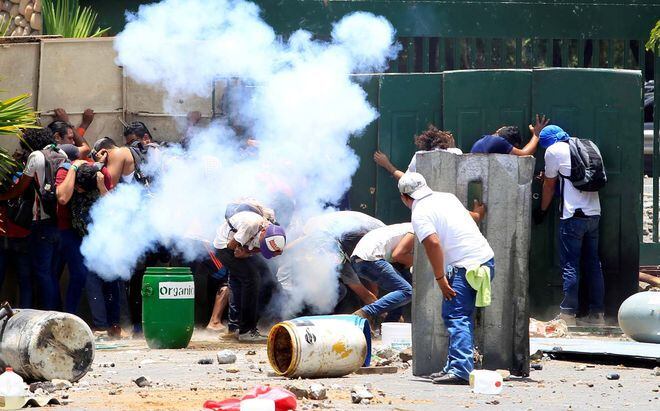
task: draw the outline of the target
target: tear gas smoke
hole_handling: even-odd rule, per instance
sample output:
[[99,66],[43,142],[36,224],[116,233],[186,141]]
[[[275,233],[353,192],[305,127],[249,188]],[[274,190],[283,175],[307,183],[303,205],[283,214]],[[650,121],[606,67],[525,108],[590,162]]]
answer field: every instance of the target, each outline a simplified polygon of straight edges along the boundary
[[[179,146],[160,150],[159,159],[150,159],[147,167],[155,177],[148,194],[140,185],[122,185],[99,201],[92,210],[92,224],[81,248],[87,265],[105,279],[129,279],[139,258],[160,244],[192,260],[204,254],[203,239],[210,242],[222,221],[227,203],[241,197],[253,197],[274,208],[281,220],[286,220],[289,240],[293,240],[303,222],[309,217],[323,213],[328,203],[336,203],[349,187],[359,160],[347,144],[350,135],[359,134],[378,115],[366,100],[366,94],[350,74],[382,71],[401,47],[394,43],[394,29],[386,19],[362,12],[350,14],[335,24],[329,42],[316,41],[309,32],[299,30],[284,41],[261,19],[257,5],[242,0],[166,0],[156,4],[142,5],[136,14],[129,14],[127,26],[116,38],[117,63],[137,82],[166,90],[165,109],[172,113],[175,100],[192,95],[209,98],[214,82],[233,83],[237,78],[244,87],[233,87],[231,95],[231,104],[224,120],[215,120],[206,128],[195,131],[186,150]],[[321,257],[306,272],[293,275],[306,277],[296,282],[299,292],[313,297],[312,305],[320,309],[332,308],[334,302],[317,298],[319,287],[325,292],[336,288],[336,268]],[[247,150],[225,118],[238,125],[258,141],[258,149]],[[183,15],[198,15],[195,25],[181,24]]]

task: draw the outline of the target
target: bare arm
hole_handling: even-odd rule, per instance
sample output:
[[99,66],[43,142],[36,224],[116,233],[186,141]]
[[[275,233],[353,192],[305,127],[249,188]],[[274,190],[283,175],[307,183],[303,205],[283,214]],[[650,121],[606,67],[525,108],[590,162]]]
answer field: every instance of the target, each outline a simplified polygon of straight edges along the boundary
[[20,178],[17,183],[12,186],[6,193],[0,195],[0,200],[8,200],[13,199],[22,195],[29,186],[33,180],[33,177],[30,177],[23,174]]
[[73,194],[75,187],[75,180],[77,168],[86,163],[84,160],[75,160],[68,171],[66,176],[62,183],[58,184],[56,188],[56,193],[57,199],[59,204],[63,205],[67,204],[70,200]]
[[380,151],[376,151],[373,157],[375,162],[389,172],[394,178],[397,182],[403,175],[405,173],[399,170],[390,162],[389,158],[385,154]]
[[557,177],[551,178],[545,177],[543,184],[542,193],[541,210],[546,211],[552,202],[554,195],[557,181]]
[[443,250],[439,238],[436,234],[431,234],[422,241],[426,253],[432,267],[435,278],[445,299],[450,300],[455,297],[456,293],[449,284],[445,274],[445,270]]
[[392,262],[403,264],[407,269],[413,265],[413,257],[414,243],[415,239],[414,234],[408,232],[402,239],[395,248],[392,253]]

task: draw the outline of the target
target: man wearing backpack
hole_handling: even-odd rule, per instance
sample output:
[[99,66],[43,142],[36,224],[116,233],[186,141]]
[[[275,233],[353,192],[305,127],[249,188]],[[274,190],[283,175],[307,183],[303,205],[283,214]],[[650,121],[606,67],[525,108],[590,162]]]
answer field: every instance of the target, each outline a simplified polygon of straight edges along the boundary
[[601,210],[598,191],[607,181],[601,155],[597,147],[589,140],[572,138],[566,132],[556,125],[548,125],[540,132],[540,144],[545,150],[545,167],[541,209],[534,212],[535,223],[541,223],[552,202],[558,183],[560,195],[559,249],[563,283],[564,298],[560,305],[559,318],[565,320],[569,326],[576,326],[576,316],[579,307],[578,300],[579,272],[581,259],[585,264],[585,272],[589,289],[589,314],[584,323],[604,325],[604,281],[598,253],[599,223]]
[[37,279],[41,303],[39,307],[48,310],[57,309],[58,300],[56,292],[55,276],[60,240],[56,222],[56,193],[55,174],[62,164],[68,161],[66,154],[56,147],[51,131],[45,127],[35,129],[26,129],[23,134],[23,138],[20,143],[23,150],[30,153],[23,173],[18,182],[14,185],[4,194],[0,195],[0,201],[12,199],[19,197],[32,185],[36,193],[33,208],[33,215],[30,239],[30,243],[33,273]]

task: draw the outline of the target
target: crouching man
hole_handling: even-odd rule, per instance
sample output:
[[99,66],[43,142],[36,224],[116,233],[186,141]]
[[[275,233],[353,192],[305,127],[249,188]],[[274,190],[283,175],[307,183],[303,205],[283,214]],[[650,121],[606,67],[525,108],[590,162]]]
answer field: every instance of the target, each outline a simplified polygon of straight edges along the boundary
[[[406,173],[399,181],[398,185],[402,200],[412,211],[412,223],[415,234],[423,246],[444,299],[442,307],[442,317],[449,335],[448,358],[442,372],[431,374],[434,384],[468,384],[469,375],[473,368],[473,330],[472,315],[478,298],[490,300],[490,280],[494,274],[494,252],[479,230],[476,222],[481,220],[486,210],[481,204],[472,212],[468,211],[454,194],[431,191],[423,176],[417,173]],[[487,284],[480,287],[483,291],[479,294],[470,284],[476,282],[474,277]]]
[[[237,312],[232,313],[230,308],[230,323],[228,329],[229,334],[235,334],[238,330],[238,340],[244,342],[258,342],[265,341],[266,337],[260,334],[257,328],[261,274],[268,269],[263,258],[269,259],[282,253],[286,242],[286,236],[283,228],[274,224],[257,211],[240,211],[227,218],[217,231],[213,246],[218,250],[217,255],[220,261],[229,271],[229,285],[231,293],[232,304]],[[231,314],[235,314],[238,324],[233,323]]]
[[384,296],[358,310],[353,314],[367,319],[373,324],[377,324],[383,314],[387,313],[386,321],[398,322],[404,308],[412,300],[412,289],[409,269],[413,262],[414,235],[412,223],[401,223],[378,228],[367,233],[357,244],[351,258],[351,262],[359,277],[376,283],[380,289],[388,292]]

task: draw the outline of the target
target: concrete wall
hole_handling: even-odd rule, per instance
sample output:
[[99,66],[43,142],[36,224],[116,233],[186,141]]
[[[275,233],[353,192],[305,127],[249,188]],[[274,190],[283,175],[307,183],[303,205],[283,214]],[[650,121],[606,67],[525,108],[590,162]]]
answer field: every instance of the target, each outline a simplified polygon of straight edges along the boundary
[[[138,84],[125,76],[122,67],[115,65],[116,53],[113,47],[113,37],[80,39],[42,39],[38,42],[0,44],[0,98],[6,98],[25,93],[31,94],[32,106],[40,113],[41,124],[45,126],[51,122],[53,110],[59,106],[70,112],[71,122],[77,125],[80,121],[82,112],[87,108],[95,109],[96,117],[86,136],[87,140],[91,143],[104,136],[113,137],[120,145],[123,141],[121,120],[129,122],[139,120],[147,124],[158,141],[175,141],[179,139],[181,130],[185,124],[185,113],[195,110],[200,111],[205,121],[221,111],[220,105],[225,87],[225,81],[209,85],[209,97],[203,98],[193,96],[178,99],[167,114],[163,107],[164,90]],[[15,137],[0,136],[0,145],[12,152],[19,144]]]
[[[492,284],[492,302],[489,307],[477,309],[475,317],[475,345],[483,358],[483,367],[489,369],[508,369],[515,375],[529,375],[528,298],[531,196],[531,186],[535,162],[534,158],[495,154],[487,155],[457,155],[441,152],[417,154],[417,168],[433,190],[453,193],[467,206],[471,200],[468,196],[468,186],[471,181],[482,181],[482,198],[487,207],[487,215],[480,227],[495,252],[495,277]],[[442,296],[423,248],[418,247],[415,254],[412,313],[413,321],[413,374],[424,375],[441,370],[446,360],[448,336],[441,317]]]

